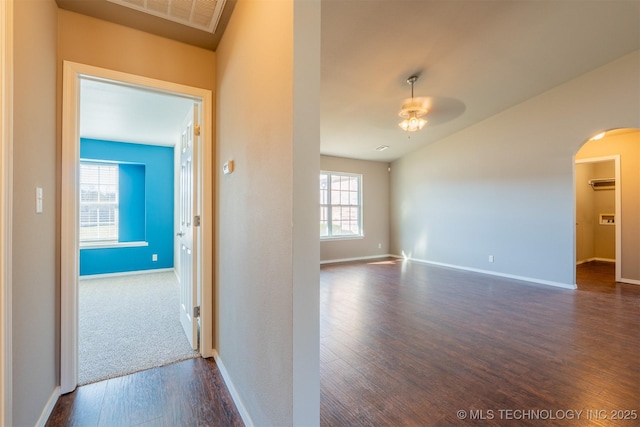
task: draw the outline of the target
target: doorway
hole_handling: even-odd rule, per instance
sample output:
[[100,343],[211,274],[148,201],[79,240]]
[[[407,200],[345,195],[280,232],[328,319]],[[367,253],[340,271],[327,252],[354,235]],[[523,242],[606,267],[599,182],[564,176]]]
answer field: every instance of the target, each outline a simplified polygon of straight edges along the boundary
[[192,300],[199,305],[200,316],[198,326],[201,332],[200,352],[203,357],[211,357],[213,352],[212,273],[210,264],[200,260],[212,258],[213,223],[211,162],[213,150],[211,129],[212,97],[211,91],[65,61],[63,81],[62,198],[61,238],[61,272],[62,278],[61,301],[61,392],[66,393],[74,390],[78,382],[78,316],[79,246],[78,231],[79,227],[78,202],[80,147],[80,89],[82,80],[100,81],[114,83],[123,87],[140,88],[152,93],[168,95],[190,100],[201,106],[200,142],[195,150],[196,172],[194,181],[196,185],[193,199],[196,215],[201,218],[200,226],[193,229],[195,259],[193,263],[194,293]]
[[[575,179],[576,221],[575,226],[576,268],[588,271],[595,269],[600,272],[612,271],[611,283],[619,280],[619,257],[621,249],[620,240],[621,218],[620,211],[620,155],[576,160],[575,169]],[[612,268],[606,267],[608,263]]]
[[176,169],[181,151],[182,136],[188,133],[183,122],[194,122],[194,104],[199,105],[201,101],[108,81],[80,78],[80,195],[79,260],[80,273],[78,303],[78,381],[82,385],[199,356],[190,342],[193,331],[182,331],[177,307],[181,307],[178,292],[180,283],[177,276],[182,270],[176,247],[176,233],[182,226],[174,221],[180,211],[179,205],[187,198],[178,196],[176,180],[181,180]]

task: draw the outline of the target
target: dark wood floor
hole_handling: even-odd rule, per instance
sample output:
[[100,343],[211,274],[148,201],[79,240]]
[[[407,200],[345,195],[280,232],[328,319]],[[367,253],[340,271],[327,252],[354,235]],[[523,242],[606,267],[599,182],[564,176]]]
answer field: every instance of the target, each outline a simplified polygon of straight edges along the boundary
[[47,427],[62,426],[165,426],[169,427],[186,426],[243,426],[242,420],[236,409],[213,359],[198,358],[181,362],[79,387],[75,392],[60,397],[46,425]]
[[[396,260],[328,265],[321,268],[321,425],[326,426],[370,426],[533,425],[537,426],[640,425],[640,286],[615,284],[611,264],[591,263],[578,267],[578,291],[573,291]],[[213,361],[196,359],[82,387],[60,398],[46,426],[120,426],[243,425]],[[615,417],[637,418],[633,420],[611,420]]]
[[[598,289],[598,278],[589,277],[588,271],[580,271],[580,290],[572,291],[413,263],[391,260],[379,262],[323,266],[321,274],[321,425],[328,426],[470,425],[640,425],[640,286],[605,283]],[[571,420],[532,420],[536,417],[574,416]],[[637,419],[626,421],[611,421],[617,415]]]
[[628,291],[633,293],[639,286],[629,286],[615,281],[615,263],[611,262],[597,261],[593,261],[578,265],[576,269],[576,277],[578,288],[584,291],[589,291],[603,293],[619,293]]

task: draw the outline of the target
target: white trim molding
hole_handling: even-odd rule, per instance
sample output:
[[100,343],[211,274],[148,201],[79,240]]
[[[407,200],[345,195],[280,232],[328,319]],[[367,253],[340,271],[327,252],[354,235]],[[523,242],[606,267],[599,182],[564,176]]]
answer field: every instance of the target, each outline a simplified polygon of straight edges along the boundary
[[229,392],[240,415],[246,427],[253,427],[255,425],[236,389],[226,368],[219,354],[216,350],[212,351],[214,359]]
[[87,280],[107,278],[116,277],[129,276],[133,276],[145,274],[161,273],[168,272],[175,272],[175,268],[162,268],[160,269],[154,269],[142,270],[119,272],[111,273],[95,274],[91,275],[79,276],[79,280]]
[[57,402],[60,395],[60,387],[56,387],[53,392],[46,404],[37,422],[36,423],[36,427],[44,427],[46,424]]
[[527,282],[573,290],[577,289],[577,285],[552,281],[524,276],[515,275],[488,270],[479,269],[457,265],[438,262],[421,259],[404,257],[396,255],[392,257],[404,259],[409,261],[454,269],[478,273],[501,277]]
[[8,427],[12,425],[12,296],[12,208],[13,162],[12,153],[13,139],[13,0],[1,0],[0,5],[0,153],[0,427]]
[[635,285],[640,285],[640,280],[621,278],[619,279],[621,280],[615,280],[618,282]]
[[77,387],[78,365],[77,343],[78,321],[77,308],[78,298],[79,263],[78,259],[79,247],[77,227],[78,207],[78,166],[79,160],[79,104],[81,79],[96,79],[123,85],[143,87],[156,92],[190,99],[201,104],[201,142],[198,157],[202,159],[199,179],[201,183],[199,192],[201,225],[198,229],[198,252],[202,261],[198,266],[199,292],[198,299],[201,303],[201,356],[211,358],[213,346],[213,267],[209,260],[213,260],[213,239],[214,223],[213,200],[213,134],[212,130],[213,100],[212,90],[193,87],[68,61],[63,61],[62,113],[62,133],[61,254],[61,377],[60,392],[64,394],[72,391]]
[[360,257],[346,258],[340,259],[326,260],[320,261],[321,265],[325,264],[338,263],[347,262],[360,261],[377,259],[381,259],[393,257],[395,258],[395,255],[387,254],[383,254],[379,255],[376,255]]

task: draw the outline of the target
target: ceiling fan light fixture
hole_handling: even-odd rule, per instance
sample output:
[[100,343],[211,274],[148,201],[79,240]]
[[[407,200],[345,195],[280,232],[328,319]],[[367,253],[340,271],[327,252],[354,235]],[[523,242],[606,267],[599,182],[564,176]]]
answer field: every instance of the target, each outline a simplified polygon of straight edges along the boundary
[[411,86],[411,98],[405,100],[398,115],[404,119],[398,124],[404,131],[411,132],[417,131],[423,128],[429,122],[421,117],[428,113],[428,109],[424,106],[422,102],[414,99],[414,94],[413,87],[418,78],[415,75],[408,78],[407,81]]
[[408,118],[414,115],[420,117],[428,113],[428,109],[424,107],[421,101],[416,100],[411,98],[405,100],[400,111],[398,115],[403,118]]
[[404,131],[410,132],[414,132],[419,130],[423,128],[428,122],[420,117],[412,113],[409,118],[407,118],[400,122],[399,125]]

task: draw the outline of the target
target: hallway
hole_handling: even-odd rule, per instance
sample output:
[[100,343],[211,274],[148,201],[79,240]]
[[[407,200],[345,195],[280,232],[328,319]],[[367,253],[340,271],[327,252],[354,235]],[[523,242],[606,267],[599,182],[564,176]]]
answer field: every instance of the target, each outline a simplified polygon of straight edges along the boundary
[[196,358],[181,362],[83,386],[68,394],[60,397],[45,427],[78,426],[88,427],[97,426],[193,426],[217,425],[226,426],[243,426],[242,421],[229,394],[215,362],[211,359]]

